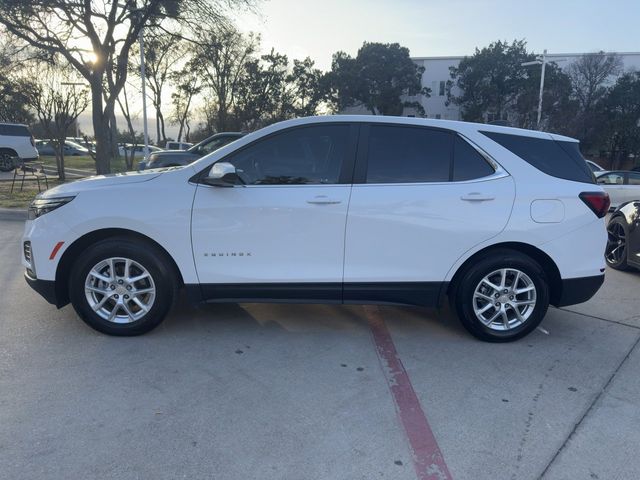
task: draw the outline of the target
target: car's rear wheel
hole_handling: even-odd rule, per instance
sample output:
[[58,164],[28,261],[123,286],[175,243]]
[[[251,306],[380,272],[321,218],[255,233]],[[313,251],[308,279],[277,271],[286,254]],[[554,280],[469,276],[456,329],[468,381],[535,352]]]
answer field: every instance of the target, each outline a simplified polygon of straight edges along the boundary
[[6,172],[11,171],[14,167],[14,160],[11,154],[10,154],[6,152],[0,152],[0,171]]
[[129,239],[106,239],[94,245],[85,251],[72,267],[69,283],[69,293],[71,301],[76,311],[87,324],[98,331],[111,335],[128,336],[143,334],[153,329],[162,321],[173,304],[176,288],[175,276],[169,266],[163,260],[165,256],[150,245],[142,245]]
[[529,257],[518,252],[509,250],[499,250],[480,260],[465,271],[454,287],[452,294],[455,308],[463,326],[473,335],[481,340],[493,342],[506,342],[516,340],[523,337],[532,331],[539,325],[547,311],[549,303],[549,286],[543,270],[538,263]]
[[623,219],[617,216],[616,218],[612,219],[607,226],[607,231],[608,237],[605,252],[605,258],[607,265],[618,270],[628,270],[627,255],[627,240],[628,236],[627,232],[627,228]]

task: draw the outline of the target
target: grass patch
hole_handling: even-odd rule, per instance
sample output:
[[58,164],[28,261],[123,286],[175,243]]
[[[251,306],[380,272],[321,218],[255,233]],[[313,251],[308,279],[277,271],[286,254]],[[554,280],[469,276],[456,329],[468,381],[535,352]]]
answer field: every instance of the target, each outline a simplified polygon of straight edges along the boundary
[[[38,189],[37,182],[33,180],[25,180],[23,191],[20,191],[20,183],[17,179],[16,182],[13,193],[11,193],[11,181],[4,181],[0,182],[0,208],[27,208],[29,204],[38,193]],[[62,183],[61,181],[49,179],[49,188],[51,188]],[[43,192],[46,188],[46,183],[41,179],[41,187]]]
[[[85,170],[95,173],[96,169],[95,162],[91,156],[67,156],[65,159],[65,168]],[[125,158],[119,157],[111,161],[111,170],[113,173],[124,172],[126,171],[126,167],[124,159]],[[56,161],[54,156],[40,156],[40,160],[44,165],[56,169]],[[134,170],[137,164],[140,159],[134,159]]]

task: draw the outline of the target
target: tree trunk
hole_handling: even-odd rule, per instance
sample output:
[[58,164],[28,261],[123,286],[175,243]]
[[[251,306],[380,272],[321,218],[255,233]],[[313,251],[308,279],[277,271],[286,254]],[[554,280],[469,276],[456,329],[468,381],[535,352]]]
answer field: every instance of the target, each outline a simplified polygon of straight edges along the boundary
[[106,174],[110,173],[111,148],[110,141],[109,123],[103,112],[103,89],[101,81],[91,82],[92,106],[92,118],[94,130],[94,135],[96,142],[95,154],[96,174]]
[[56,165],[58,173],[58,180],[65,181],[66,179],[64,167],[64,149],[65,141],[66,137],[62,137],[57,139],[57,144],[54,149],[56,158]]

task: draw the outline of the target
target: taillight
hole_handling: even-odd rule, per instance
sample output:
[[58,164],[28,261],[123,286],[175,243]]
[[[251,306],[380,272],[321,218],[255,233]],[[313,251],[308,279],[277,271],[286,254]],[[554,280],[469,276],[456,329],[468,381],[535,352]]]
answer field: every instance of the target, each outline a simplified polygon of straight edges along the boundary
[[579,198],[593,211],[598,218],[604,217],[607,213],[609,209],[610,205],[610,200],[609,195],[605,192],[583,192],[579,194]]

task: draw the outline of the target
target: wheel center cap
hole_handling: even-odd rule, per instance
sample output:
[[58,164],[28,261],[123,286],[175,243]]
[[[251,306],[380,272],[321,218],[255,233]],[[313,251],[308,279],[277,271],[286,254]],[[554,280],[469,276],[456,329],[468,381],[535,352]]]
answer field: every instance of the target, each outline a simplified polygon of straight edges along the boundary
[[510,294],[504,294],[499,297],[498,302],[505,304],[509,303],[511,300],[509,297]]
[[118,285],[115,290],[118,295],[123,295],[127,293],[127,288],[122,285]]

